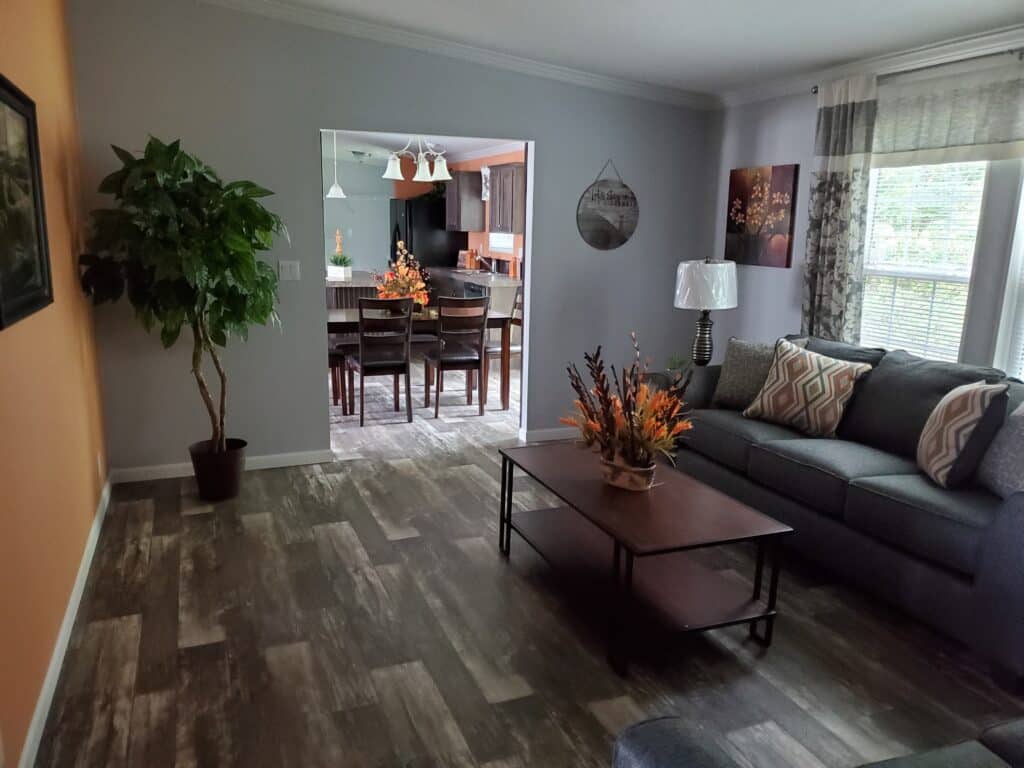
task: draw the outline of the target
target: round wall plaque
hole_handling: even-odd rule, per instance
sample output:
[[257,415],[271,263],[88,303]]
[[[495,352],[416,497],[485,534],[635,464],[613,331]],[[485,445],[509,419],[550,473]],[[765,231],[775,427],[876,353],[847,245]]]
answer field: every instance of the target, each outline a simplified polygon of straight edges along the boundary
[[637,227],[639,212],[638,205],[634,192],[620,179],[598,179],[585,190],[579,201],[577,211],[577,227],[582,238],[591,246],[600,250],[611,250],[619,247],[628,241]]

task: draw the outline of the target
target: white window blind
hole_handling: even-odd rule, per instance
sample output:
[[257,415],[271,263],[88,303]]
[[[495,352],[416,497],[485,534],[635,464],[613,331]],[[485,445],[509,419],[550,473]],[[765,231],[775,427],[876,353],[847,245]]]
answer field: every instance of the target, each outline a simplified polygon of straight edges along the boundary
[[906,350],[926,357],[956,361],[959,355],[986,174],[986,162],[963,163],[872,169],[869,198],[867,242],[865,258],[865,291],[860,340],[863,345]]

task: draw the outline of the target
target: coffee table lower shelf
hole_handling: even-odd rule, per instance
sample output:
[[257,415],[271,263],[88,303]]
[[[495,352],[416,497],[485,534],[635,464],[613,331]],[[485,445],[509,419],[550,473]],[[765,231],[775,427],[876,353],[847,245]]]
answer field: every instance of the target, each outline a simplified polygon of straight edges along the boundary
[[[705,567],[684,551],[637,558],[632,580],[632,596],[635,609],[652,614],[672,632],[692,632],[767,619],[777,615],[763,600],[753,598],[750,585]],[[510,526],[550,564],[569,579],[596,588],[616,590],[613,539],[569,506],[553,508],[513,512]]]

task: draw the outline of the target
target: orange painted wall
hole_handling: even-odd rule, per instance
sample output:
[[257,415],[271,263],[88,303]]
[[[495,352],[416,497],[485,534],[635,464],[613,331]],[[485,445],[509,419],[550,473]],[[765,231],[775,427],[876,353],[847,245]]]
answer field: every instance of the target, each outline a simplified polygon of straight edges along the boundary
[[68,36],[62,0],[1,0],[0,5],[0,71],[36,102],[55,303],[0,331],[0,623],[0,728],[6,765],[16,765],[64,615],[106,475],[92,313],[77,284],[76,267],[82,218],[78,179],[78,139]]
[[[473,171],[478,171],[485,166],[492,166],[511,163],[525,163],[525,149],[523,150],[460,162],[450,163],[450,170]],[[485,231],[476,233],[471,232],[468,236],[468,247],[479,254],[488,256],[488,240],[490,216],[490,203],[485,201]],[[525,253],[524,248],[524,234],[514,234],[513,254]],[[501,258],[508,259],[508,254],[501,254]]]

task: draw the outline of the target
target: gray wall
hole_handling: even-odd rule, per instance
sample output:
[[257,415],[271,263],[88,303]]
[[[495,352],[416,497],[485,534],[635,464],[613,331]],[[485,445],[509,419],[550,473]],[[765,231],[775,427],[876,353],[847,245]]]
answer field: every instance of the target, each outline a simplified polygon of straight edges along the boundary
[[[323,199],[324,252],[326,261],[335,251],[335,231],[340,229],[343,237],[343,249],[353,260],[353,269],[371,271],[384,269],[390,255],[390,201],[394,191],[394,182],[381,178],[383,167],[351,162],[338,162],[338,180],[346,195],[345,199]],[[327,191],[334,179],[334,167],[330,157],[323,159],[323,194]]]
[[728,108],[721,117],[721,145],[717,180],[716,207],[714,211],[714,256],[722,259],[724,254],[729,173],[730,169],[771,164],[799,164],[795,217],[792,267],[787,269],[738,265],[738,309],[713,313],[716,362],[721,360],[729,337],[735,336],[750,340],[772,341],[785,334],[799,331],[808,198],[813,156],[816,115],[816,97],[807,93]]
[[[304,279],[281,284],[281,328],[255,329],[248,343],[230,346],[226,361],[235,384],[230,397],[231,433],[248,437],[252,455],[323,449],[329,446],[323,270],[320,127],[535,139],[534,239],[531,255],[531,305],[528,428],[554,428],[573,398],[563,370],[567,359],[604,343],[612,361],[627,358],[629,330],[637,330],[646,352],[658,363],[690,342],[691,324],[670,306],[675,265],[691,249],[705,253],[712,233],[705,217],[714,172],[713,119],[703,113],[541,79],[257,17],[194,2],[170,3],[160,0],[71,0],[69,5],[81,127],[85,189],[92,189],[115,164],[109,143],[140,149],[148,134],[178,138],[228,178],[249,177],[277,192],[268,202],[288,223],[292,245],[278,243],[268,260],[299,259]],[[207,435],[208,426],[188,371],[188,348],[181,344],[168,353],[137,327],[125,305],[96,313],[111,466],[128,467],[187,461],[186,444]],[[606,254],[588,248],[577,235],[574,214],[579,195],[610,156],[641,204],[638,230],[628,245]]]

